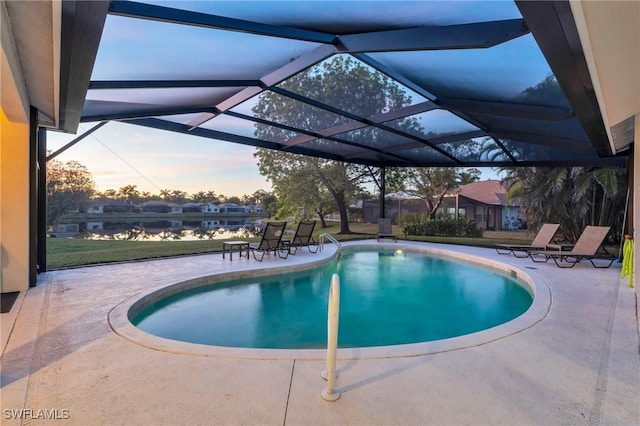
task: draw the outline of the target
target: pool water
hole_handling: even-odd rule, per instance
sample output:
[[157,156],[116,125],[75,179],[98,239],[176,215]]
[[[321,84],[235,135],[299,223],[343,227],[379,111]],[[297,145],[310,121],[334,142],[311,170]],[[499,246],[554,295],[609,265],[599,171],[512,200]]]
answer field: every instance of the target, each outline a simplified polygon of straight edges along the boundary
[[217,346],[258,348],[326,348],[328,295],[332,273],[338,272],[341,278],[339,347],[369,347],[423,342],[459,336],[490,328],[514,319],[526,311],[533,301],[530,293],[513,279],[495,271],[459,261],[417,253],[385,250],[345,251],[339,260],[311,270],[274,276],[237,280],[191,289],[161,300],[138,313],[131,321],[138,327],[151,334],[170,339]]

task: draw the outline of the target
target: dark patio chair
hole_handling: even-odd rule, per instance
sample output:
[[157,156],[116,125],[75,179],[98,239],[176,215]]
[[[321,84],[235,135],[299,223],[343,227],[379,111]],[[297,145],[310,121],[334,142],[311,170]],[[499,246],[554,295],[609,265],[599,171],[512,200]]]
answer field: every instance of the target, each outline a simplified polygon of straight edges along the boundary
[[294,236],[290,241],[283,241],[285,247],[287,247],[287,255],[291,254],[295,255],[299,249],[306,247],[312,253],[317,253],[318,249],[318,243],[313,239],[312,234],[316,224],[316,221],[301,221],[299,223]]
[[397,238],[395,234],[392,233],[392,224],[390,218],[379,218],[378,221],[379,226],[379,230],[377,236],[377,240],[380,241],[380,239],[393,239],[397,243]]
[[[250,243],[249,249],[253,254],[255,260],[262,261],[265,254],[273,253],[275,255],[282,257],[280,252],[282,249],[282,238],[287,222],[268,222],[264,230],[260,243]],[[257,257],[256,252],[261,254],[260,258]]]

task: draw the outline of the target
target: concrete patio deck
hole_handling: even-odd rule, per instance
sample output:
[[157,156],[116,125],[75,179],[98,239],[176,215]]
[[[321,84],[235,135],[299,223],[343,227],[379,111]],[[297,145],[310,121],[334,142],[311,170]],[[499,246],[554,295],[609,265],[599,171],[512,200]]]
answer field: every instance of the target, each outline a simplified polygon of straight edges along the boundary
[[494,250],[471,247],[410,243],[415,246],[445,249],[504,263],[529,274],[550,296],[550,305],[541,320],[523,330],[483,344],[425,355],[374,358],[351,356],[339,360],[337,386],[343,396],[336,402],[325,402],[319,394],[326,385],[319,375],[325,361],[305,357],[275,356],[269,359],[247,359],[225,352],[203,355],[154,349],[115,334],[108,317],[119,304],[172,283],[217,273],[295,265],[333,255],[334,246],[316,255],[304,252],[286,259],[268,259],[261,263],[243,258],[230,261],[217,254],[55,271],[40,275],[38,286],[20,295],[11,312],[2,314],[2,378],[1,389],[2,425],[50,423],[45,417],[58,417],[57,424],[98,425],[258,424],[263,425],[334,424],[393,425],[418,424],[450,425],[467,424],[550,425],[565,424],[640,425],[640,350],[637,293],[621,280],[619,263],[608,269],[595,269],[586,262],[562,271],[553,264],[534,264],[529,260],[497,255]]

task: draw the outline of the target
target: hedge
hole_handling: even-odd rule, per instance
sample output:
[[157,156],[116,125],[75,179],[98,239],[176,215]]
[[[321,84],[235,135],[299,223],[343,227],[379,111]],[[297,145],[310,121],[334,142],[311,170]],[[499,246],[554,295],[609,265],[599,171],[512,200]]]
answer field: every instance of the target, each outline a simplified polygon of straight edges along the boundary
[[403,218],[403,230],[406,235],[425,236],[463,237],[482,237],[482,230],[477,228],[476,223],[465,218],[453,219],[448,218],[438,219],[430,219],[424,216],[408,215]]

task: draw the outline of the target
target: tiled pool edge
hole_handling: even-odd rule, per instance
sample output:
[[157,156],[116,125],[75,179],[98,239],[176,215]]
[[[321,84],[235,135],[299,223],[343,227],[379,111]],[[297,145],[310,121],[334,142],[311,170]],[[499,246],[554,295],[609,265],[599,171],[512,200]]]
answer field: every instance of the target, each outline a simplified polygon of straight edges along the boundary
[[[307,269],[332,260],[338,254],[333,249],[331,253],[307,263],[293,265],[289,264],[266,268],[260,267],[230,272],[221,272],[188,280],[137,294],[119,303],[109,312],[108,319],[111,329],[120,336],[136,344],[156,350],[172,353],[211,357],[221,357],[251,359],[296,359],[319,360],[326,358],[326,349],[268,349],[236,348],[213,346],[176,341],[155,336],[138,329],[129,321],[129,312],[143,308],[159,298],[207,283],[226,281],[231,279],[269,275],[285,272]],[[350,248],[372,248],[379,247],[411,250],[461,260],[500,271],[516,277],[528,286],[534,296],[532,304],[524,314],[504,324],[472,334],[441,340],[411,344],[390,346],[338,349],[338,359],[360,359],[410,357],[457,350],[482,345],[523,331],[533,326],[546,317],[551,307],[551,292],[544,279],[536,274],[535,280],[529,273],[510,265],[490,259],[451,250],[447,250],[416,244],[400,242],[391,246],[373,241],[344,244]]]

